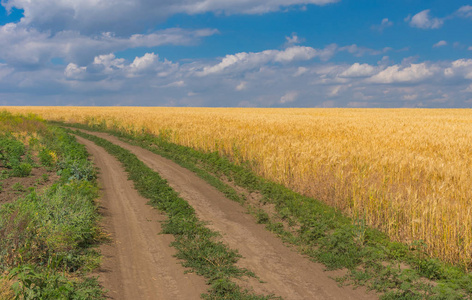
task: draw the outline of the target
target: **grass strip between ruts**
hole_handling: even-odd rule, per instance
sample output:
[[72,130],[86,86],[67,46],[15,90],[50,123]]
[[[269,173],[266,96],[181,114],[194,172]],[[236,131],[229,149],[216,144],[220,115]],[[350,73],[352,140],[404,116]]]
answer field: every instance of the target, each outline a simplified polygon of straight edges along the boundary
[[[345,268],[349,271],[345,277],[336,279],[341,282],[362,285],[381,293],[381,299],[472,299],[472,275],[459,266],[452,266],[426,256],[422,250],[423,245],[420,240],[408,245],[390,241],[386,236],[375,229],[368,227],[362,219],[353,220],[344,216],[332,208],[314,199],[300,195],[278,184],[273,183],[256,175],[245,166],[237,165],[215,153],[205,153],[186,147],[174,144],[169,141],[166,134],[155,136],[140,131],[130,135],[118,129],[110,130],[102,126],[89,126],[81,124],[72,124],[78,128],[107,132],[169,159],[192,171],[227,195],[231,199],[243,203],[245,199],[231,187],[221,181],[218,177],[223,175],[237,185],[249,190],[258,192],[264,196],[263,201],[274,204],[277,211],[277,219],[262,210],[253,210],[258,222],[267,224],[267,228],[281,237],[284,241],[295,245],[305,254],[309,255],[313,260],[324,263],[328,269],[340,269]],[[296,224],[300,228],[295,232],[285,230],[279,219]]]
[[230,279],[247,276],[256,276],[247,269],[238,268],[235,264],[241,256],[234,250],[230,249],[218,239],[219,234],[207,228],[203,222],[198,219],[193,208],[174,191],[160,175],[149,168],[132,153],[112,143],[98,137],[81,132],[74,133],[92,141],[118,159],[123,165],[138,192],[143,196],[148,199],[150,204],[161,211],[165,212],[168,218],[163,224],[163,234],[174,234],[175,240],[171,245],[178,250],[176,257],[183,260],[183,266],[190,268],[199,275],[204,276],[211,286],[207,294],[201,296],[207,299],[275,299],[273,295],[266,296],[256,295],[240,287]]

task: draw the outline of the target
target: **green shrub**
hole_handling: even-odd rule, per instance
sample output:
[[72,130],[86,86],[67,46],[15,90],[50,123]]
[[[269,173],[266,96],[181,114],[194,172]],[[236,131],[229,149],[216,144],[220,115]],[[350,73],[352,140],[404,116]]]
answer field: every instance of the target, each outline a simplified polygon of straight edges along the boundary
[[43,166],[50,167],[52,167],[54,164],[54,159],[50,152],[47,148],[43,148],[39,153],[38,155],[40,162]]
[[17,280],[12,286],[14,292],[17,299],[90,299],[103,299],[101,290],[95,278],[89,278],[82,281],[76,280],[70,280],[62,274],[52,270],[45,270],[32,266],[22,266],[12,270],[10,275]]
[[20,164],[21,158],[25,153],[25,146],[21,142],[17,140],[12,136],[5,136],[0,138],[0,160],[4,166],[8,168],[12,168]]
[[19,182],[15,183],[12,187],[12,190],[22,192],[26,191],[26,188]]
[[31,174],[32,168],[31,164],[27,163],[20,163],[20,164],[15,166],[13,169],[12,176],[17,177],[26,177],[30,175]]

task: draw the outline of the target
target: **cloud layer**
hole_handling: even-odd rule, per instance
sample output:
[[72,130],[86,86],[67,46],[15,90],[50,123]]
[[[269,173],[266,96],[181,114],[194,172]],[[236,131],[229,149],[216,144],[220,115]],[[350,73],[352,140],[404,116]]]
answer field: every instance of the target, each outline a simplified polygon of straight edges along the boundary
[[[19,22],[0,25],[0,104],[95,105],[241,106],[308,107],[467,107],[472,105],[472,60],[459,58],[430,61],[414,57],[392,60],[390,56],[399,56],[400,50],[388,45],[376,48],[355,44],[342,44],[330,43],[306,46],[306,40],[295,32],[288,36],[281,36],[279,45],[262,51],[225,53],[220,57],[169,61],[159,53],[159,46],[190,46],[204,42],[207,38],[221,34],[217,28],[170,28],[157,30],[156,24],[175,14],[199,14],[211,12],[221,16],[239,14],[257,15],[285,9],[289,7],[302,10],[305,5],[328,5],[339,0],[132,0],[3,0],[2,4],[8,9],[24,9],[24,16]],[[472,19],[472,6],[466,4],[444,18],[435,17],[428,8],[406,19],[408,30],[426,33],[422,29],[438,29],[447,25],[447,21],[453,18]],[[379,17],[373,25],[368,24],[366,30],[379,37],[395,30],[386,28],[400,26],[387,18]],[[428,50],[435,53],[454,48],[444,46],[458,44],[453,40],[446,42],[440,37],[427,43]],[[119,51],[141,48],[139,56],[127,59],[120,57]]]
[[73,0],[3,0],[2,4],[9,10],[13,8],[22,9],[26,12],[21,22],[25,25],[32,26],[40,30],[49,30],[55,32],[67,30],[78,31],[83,34],[97,34],[103,32],[114,32],[119,35],[128,35],[160,22],[172,15],[180,13],[195,14],[210,12],[225,14],[260,14],[279,10],[285,7],[297,5],[326,5],[340,0],[227,0],[147,0],[83,0],[79,1]]
[[[90,64],[82,65],[70,63],[63,69],[29,71],[28,76],[0,64],[0,89],[5,90],[7,85],[12,89],[19,88],[26,92],[36,92],[39,102],[42,97],[52,98],[51,91],[67,92],[62,104],[77,104],[77,95],[94,95],[84,105],[98,100],[102,105],[131,105],[139,98],[141,105],[240,106],[266,106],[329,107],[333,106],[350,107],[438,107],[451,106],[466,107],[472,103],[472,59],[463,59],[451,61],[411,63],[406,60],[400,64],[387,65],[384,57],[377,64],[357,63],[349,64],[324,62],[316,54],[324,50],[295,46],[284,50],[268,50],[257,53],[235,54],[214,62],[196,61],[177,63],[161,59],[156,53],[148,53],[129,61],[110,54],[96,56]],[[304,61],[304,66],[299,66],[300,61]]]

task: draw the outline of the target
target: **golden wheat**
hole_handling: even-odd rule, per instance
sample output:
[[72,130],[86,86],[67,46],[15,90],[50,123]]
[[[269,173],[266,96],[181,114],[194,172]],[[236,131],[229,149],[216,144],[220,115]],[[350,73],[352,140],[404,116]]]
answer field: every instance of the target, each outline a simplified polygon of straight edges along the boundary
[[249,161],[259,175],[287,186],[303,194],[317,198],[344,211],[351,216],[365,218],[368,223],[387,233],[392,239],[404,242],[425,241],[429,254],[449,262],[472,266],[472,110],[402,110],[358,109],[276,109],[160,108],[20,107],[8,107],[10,111],[25,113],[30,112],[38,113],[47,119],[95,124],[99,123],[131,132],[166,133],[172,142],[206,151],[216,151],[229,157],[236,162]]

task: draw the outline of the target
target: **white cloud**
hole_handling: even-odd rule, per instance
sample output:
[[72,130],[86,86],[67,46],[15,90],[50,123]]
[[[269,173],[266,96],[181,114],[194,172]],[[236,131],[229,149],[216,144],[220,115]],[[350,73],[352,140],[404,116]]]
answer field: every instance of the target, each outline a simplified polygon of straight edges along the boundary
[[266,50],[261,52],[251,53],[242,52],[232,55],[228,55],[222,59],[220,63],[212,66],[205,66],[199,74],[200,76],[204,76],[221,72],[229,69],[233,70],[244,70],[257,68],[268,63],[288,63],[294,61],[304,61],[309,60],[317,56],[321,56],[326,55],[322,49],[321,51],[310,47],[294,46],[283,50]]
[[460,60],[453,61],[450,65],[450,66],[444,69],[444,75],[449,78],[457,77],[461,78],[472,79],[472,59],[458,59]]
[[286,41],[285,46],[287,47],[291,47],[291,46],[299,44],[304,42],[305,40],[304,38],[300,38],[296,33],[292,33],[292,35],[290,37],[288,36],[285,37]]
[[445,46],[448,44],[446,41],[442,40],[433,45],[433,49],[434,48]]
[[[166,60],[159,62],[158,55],[151,53],[147,53],[140,57],[136,57],[132,62],[128,62],[124,59],[118,58],[112,53],[109,54],[96,56],[91,64],[84,66],[79,66],[74,63],[69,63],[64,70],[64,74],[67,79],[88,81],[92,80],[97,81],[107,78],[126,80],[143,76],[156,77],[166,77],[170,80],[177,79],[171,75],[175,74],[179,67],[178,65]],[[165,87],[170,87],[183,86],[185,82],[181,80],[165,83]]]
[[243,81],[237,86],[236,86],[235,90],[238,91],[242,91],[247,89],[247,82]]
[[444,21],[442,19],[430,17],[429,12],[430,14],[430,9],[427,9],[420,12],[413,16],[409,22],[410,26],[423,29],[435,29],[439,28],[443,25]]
[[368,64],[363,64],[355,63],[339,75],[342,77],[367,77],[372,75],[376,73],[376,68]]
[[185,81],[181,80],[179,81],[172,82],[162,87],[184,87],[186,86]]
[[472,20],[472,6],[470,5],[465,5],[458,9],[457,14],[458,15],[461,17],[466,18],[471,18]]
[[386,47],[381,50],[377,50],[365,47],[361,47],[355,44],[352,44],[352,45],[340,47],[336,50],[341,51],[346,51],[354,55],[354,56],[361,57],[367,54],[368,55],[379,55],[384,54],[392,50],[394,50],[390,47]]
[[395,83],[414,83],[422,81],[429,78],[433,76],[437,68],[428,66],[424,63],[419,64],[411,64],[407,67],[403,67],[396,65],[388,67],[384,70],[373,76],[369,78],[368,82],[388,84]]
[[173,28],[159,31],[145,35],[132,35],[129,37],[117,37],[110,33],[104,33],[98,36],[94,36],[90,37],[82,35],[78,32],[68,31],[62,31],[55,34],[48,32],[40,32],[33,28],[28,28],[18,24],[10,23],[0,27],[0,58],[10,64],[19,65],[43,65],[48,63],[51,59],[56,57],[65,59],[66,61],[81,64],[88,63],[97,55],[138,47],[154,47],[164,45],[186,45],[194,43],[202,37],[217,33],[212,29],[188,30]]
[[123,69],[125,60],[121,58],[116,58],[114,54],[112,53],[110,54],[104,55],[100,55],[94,58],[93,64],[95,65],[99,65],[104,67],[104,72],[107,73],[111,73],[116,70]]
[[385,29],[389,27],[393,26],[394,23],[387,18],[383,18],[380,24],[381,25],[372,25],[371,29],[381,32]]
[[298,61],[309,60],[315,57],[316,56],[320,56],[319,52],[315,49],[310,47],[298,46],[294,46],[282,51],[280,51],[272,50],[275,55],[274,61],[277,62],[287,62]]
[[295,77],[296,77],[300,76],[304,74],[308,71],[308,68],[304,67],[298,67],[297,71],[292,75]]
[[146,53],[144,56],[140,57],[136,57],[133,62],[133,63],[130,64],[129,68],[131,76],[135,76],[139,73],[142,73],[153,68],[155,62],[158,60],[158,56],[153,53]]
[[86,71],[86,67],[80,67],[77,65],[73,63],[69,63],[66,68],[64,72],[65,76],[70,79],[81,79],[85,73]]
[[232,0],[142,0],[82,0],[78,1],[70,0],[4,0],[0,3],[9,10],[15,8],[24,10],[24,17],[21,22],[22,24],[35,27],[41,30],[49,30],[56,32],[67,30],[79,31],[83,34],[97,34],[111,31],[126,35],[135,32],[139,32],[165,20],[169,16],[180,13],[195,14],[210,12],[229,14],[260,14],[280,10],[288,6],[309,4],[322,5],[338,2],[340,0],[254,0],[250,1]]
[[296,91],[290,91],[285,94],[285,95],[281,97],[279,103],[284,104],[288,103],[293,102],[298,98],[299,93]]

